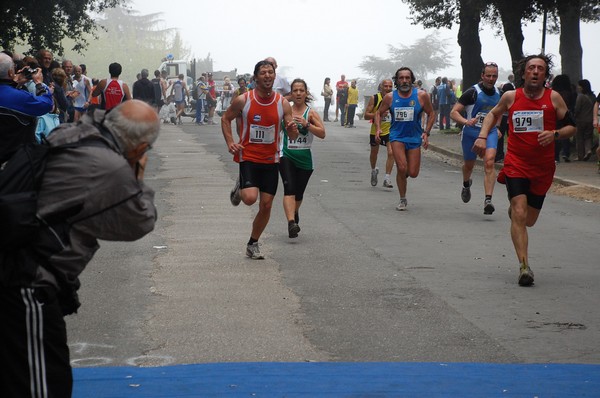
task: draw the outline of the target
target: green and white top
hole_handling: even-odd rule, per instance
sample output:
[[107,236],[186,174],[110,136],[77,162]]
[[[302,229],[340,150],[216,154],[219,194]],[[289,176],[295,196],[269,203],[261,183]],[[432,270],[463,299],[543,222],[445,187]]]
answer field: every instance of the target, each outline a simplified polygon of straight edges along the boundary
[[[313,170],[314,168],[313,158],[311,148],[314,136],[314,135],[301,125],[298,125],[299,133],[298,138],[295,140],[290,139],[283,123],[282,124],[283,140],[281,140],[281,156],[286,157],[294,162],[294,163],[298,168],[306,170]],[[303,114],[303,118],[307,120],[311,108],[308,106]]]

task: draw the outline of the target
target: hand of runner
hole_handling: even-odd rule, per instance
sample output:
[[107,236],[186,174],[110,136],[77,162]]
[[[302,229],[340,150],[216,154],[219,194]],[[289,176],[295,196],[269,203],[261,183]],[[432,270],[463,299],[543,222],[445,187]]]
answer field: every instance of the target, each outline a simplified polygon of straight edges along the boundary
[[540,146],[544,147],[551,144],[554,140],[554,131],[546,130],[545,130],[538,134],[538,142]]
[[424,149],[428,149],[428,137],[427,133],[423,132],[422,135],[422,145]]
[[244,149],[244,146],[238,143],[234,142],[233,142],[228,146],[230,154],[234,154],[239,151]]
[[480,138],[482,139],[476,139],[474,144],[472,148],[472,151],[477,154],[480,158],[483,158],[485,154],[487,143],[487,139],[486,139]]

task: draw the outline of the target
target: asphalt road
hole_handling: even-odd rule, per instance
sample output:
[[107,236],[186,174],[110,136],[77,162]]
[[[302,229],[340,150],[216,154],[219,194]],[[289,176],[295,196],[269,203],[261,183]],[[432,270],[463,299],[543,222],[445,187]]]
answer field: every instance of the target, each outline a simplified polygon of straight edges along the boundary
[[[156,201],[160,216],[155,231],[136,243],[105,242],[82,277],[80,314],[67,318],[73,366],[152,366],[186,363],[261,361],[416,361],[527,363],[600,363],[600,278],[598,255],[600,205],[560,196],[547,196],[539,222],[530,232],[530,263],[536,275],[536,285],[528,289],[516,285],[518,266],[510,239],[504,186],[496,186],[496,214],[484,217],[481,170],[475,175],[472,202],[464,205],[460,199],[460,169],[451,161],[431,152],[424,154],[419,178],[408,181],[408,212],[397,212],[398,191],[369,185],[367,125],[359,120],[357,129],[344,129],[328,122],[326,140],[313,143],[318,165],[310,181],[300,213],[300,238],[289,240],[281,203],[283,189],[277,195],[270,223],[261,240],[265,261],[252,261],[244,255],[255,207],[231,207],[228,197],[237,169],[225,147],[219,126],[197,127],[188,121],[182,126],[165,126],[151,156],[145,179],[157,192]],[[379,163],[382,170],[384,159],[381,150]]]

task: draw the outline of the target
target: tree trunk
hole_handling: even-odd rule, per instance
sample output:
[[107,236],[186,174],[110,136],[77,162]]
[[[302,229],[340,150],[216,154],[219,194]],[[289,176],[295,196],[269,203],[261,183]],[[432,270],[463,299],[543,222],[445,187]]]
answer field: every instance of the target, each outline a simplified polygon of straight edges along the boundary
[[559,50],[561,58],[561,64],[562,74],[568,75],[572,82],[576,84],[576,82],[582,79],[582,60],[583,52],[580,39],[580,30],[581,4],[579,0],[569,0],[567,1],[561,1],[558,7],[558,13],[560,20],[560,41]]
[[504,33],[512,60],[512,67],[515,78],[515,82],[517,86],[520,86],[522,82],[522,76],[518,76],[517,69],[518,62],[524,57],[523,50],[523,46],[524,38],[522,30],[522,25],[521,16],[526,7],[526,3],[522,1],[512,1],[500,1],[496,3],[499,12],[501,17]]
[[461,0],[459,15],[460,23],[458,35],[458,43],[461,48],[461,63],[463,74],[463,81],[462,86],[463,90],[475,84],[480,80],[481,70],[483,63],[481,56],[481,43],[479,35],[480,10],[472,0]]

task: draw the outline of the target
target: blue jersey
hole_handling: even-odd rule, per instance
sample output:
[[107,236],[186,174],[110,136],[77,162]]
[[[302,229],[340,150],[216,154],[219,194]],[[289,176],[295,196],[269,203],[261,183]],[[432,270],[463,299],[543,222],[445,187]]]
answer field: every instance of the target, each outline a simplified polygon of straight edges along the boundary
[[404,98],[399,95],[397,90],[393,91],[392,103],[390,107],[390,111],[392,119],[390,127],[390,141],[399,141],[409,143],[422,144],[422,135],[421,116],[423,109],[419,101],[418,96],[419,89],[413,88],[410,97]]
[[[466,119],[476,118],[477,120],[474,126],[465,125],[463,128],[463,134],[470,136],[478,136],[485,116],[496,106],[500,99],[501,95],[498,89],[494,87],[494,94],[490,96],[485,93],[478,84],[477,84],[472,87],[476,90],[477,95],[474,104],[465,107],[466,115]],[[495,125],[489,133],[494,133],[497,131]]]

